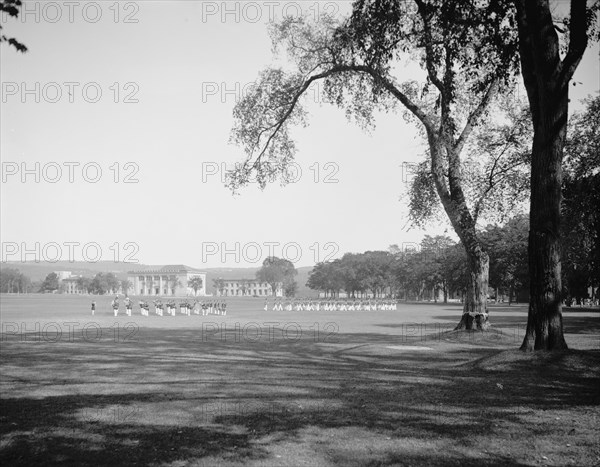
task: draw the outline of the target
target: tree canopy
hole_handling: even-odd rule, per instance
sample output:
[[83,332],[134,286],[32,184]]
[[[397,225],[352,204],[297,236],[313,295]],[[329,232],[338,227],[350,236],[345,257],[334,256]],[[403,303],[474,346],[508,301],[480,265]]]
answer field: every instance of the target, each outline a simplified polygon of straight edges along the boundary
[[[18,18],[22,4],[22,0],[0,0],[0,12],[4,12],[11,17]],[[1,32],[3,26],[0,25],[0,39],[0,43],[5,42],[14,47],[18,51],[23,53],[28,50],[26,46],[15,38],[13,37],[8,37]]]
[[17,269],[8,267],[8,268],[0,268],[0,292],[5,293],[25,293],[31,284],[31,279],[26,275],[22,273]]
[[[262,188],[278,174],[283,177],[297,150],[291,134],[293,125],[306,125],[306,111],[301,100],[315,80],[323,80],[327,100],[345,110],[347,116],[366,129],[374,127],[376,111],[392,112],[401,111],[405,117],[416,122],[428,145],[429,163],[423,183],[430,202],[434,190],[467,254],[470,278],[460,327],[472,328],[474,321],[479,329],[488,325],[486,303],[489,259],[481,247],[476,231],[477,211],[468,205],[468,189],[465,183],[466,171],[462,154],[475,129],[500,91],[509,86],[517,68],[517,40],[514,9],[508,0],[492,0],[477,2],[447,2],[440,0],[401,2],[389,0],[356,0],[350,18],[340,21],[326,15],[314,22],[305,17],[285,19],[271,27],[274,50],[283,50],[294,66],[293,72],[271,67],[261,72],[256,87],[236,105],[231,140],[245,149],[245,161],[228,174],[228,186],[235,191],[255,178]],[[421,75],[411,78],[398,71],[407,59],[420,65]]]
[[589,298],[588,288],[593,286],[596,290],[600,285],[600,213],[598,207],[600,203],[600,94],[585,100],[586,107],[584,111],[574,114],[569,123],[565,148],[562,214],[562,264],[563,292],[567,300],[573,299],[580,303],[582,299]]
[[50,272],[46,277],[42,283],[40,288],[40,292],[53,292],[58,290],[59,286],[59,280],[58,275],[54,272]]
[[256,277],[259,281],[269,283],[274,295],[276,292],[280,285],[286,295],[294,295],[296,290],[295,280],[294,279],[297,274],[297,272],[292,262],[286,259],[278,258],[273,256],[271,257],[267,257],[263,262],[261,267],[256,273]]

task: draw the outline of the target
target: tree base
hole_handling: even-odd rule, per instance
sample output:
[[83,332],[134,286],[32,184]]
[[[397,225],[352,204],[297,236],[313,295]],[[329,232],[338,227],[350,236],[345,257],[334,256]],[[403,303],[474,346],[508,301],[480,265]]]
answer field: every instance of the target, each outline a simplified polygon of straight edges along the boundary
[[556,300],[550,303],[540,303],[532,302],[529,309],[527,326],[525,336],[522,344],[520,350],[528,352],[535,351],[562,351],[568,349],[564,336],[560,302]]
[[484,331],[490,328],[491,324],[489,323],[488,314],[486,313],[476,313],[468,312],[463,314],[461,320],[455,328],[454,330],[477,330]]
[[568,348],[561,329],[560,335],[549,336],[548,333],[543,333],[538,337],[534,332],[526,332],[523,342],[519,350],[526,352],[541,351],[566,351]]

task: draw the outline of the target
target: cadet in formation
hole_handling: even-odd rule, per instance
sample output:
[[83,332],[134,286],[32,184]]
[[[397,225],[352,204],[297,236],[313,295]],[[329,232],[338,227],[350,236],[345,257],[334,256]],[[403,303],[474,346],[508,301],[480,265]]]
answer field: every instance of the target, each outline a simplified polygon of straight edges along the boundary
[[[225,300],[219,301],[203,301],[194,300],[192,304],[187,300],[180,301],[179,306],[175,300],[171,299],[166,302],[166,311],[167,315],[176,316],[176,311],[178,307],[181,314],[188,316],[193,314],[205,316],[210,315],[227,315],[227,303]],[[160,298],[153,300],[153,301],[156,316],[164,316],[164,305]],[[143,316],[149,316],[150,305],[143,299],[139,301],[140,313]],[[129,297],[125,297],[124,302],[127,316],[132,316],[133,303]],[[120,304],[118,295],[110,302],[115,316],[118,316]],[[92,300],[91,310],[93,316],[96,310],[96,302]]]
[[[392,299],[288,299],[275,298],[272,307],[272,311],[341,311],[393,311],[397,310],[397,301]],[[264,309],[268,311],[268,301],[266,299]]]
[[118,314],[119,308],[119,304],[118,295],[117,297],[116,295],[111,304],[114,312],[114,313],[115,318]]

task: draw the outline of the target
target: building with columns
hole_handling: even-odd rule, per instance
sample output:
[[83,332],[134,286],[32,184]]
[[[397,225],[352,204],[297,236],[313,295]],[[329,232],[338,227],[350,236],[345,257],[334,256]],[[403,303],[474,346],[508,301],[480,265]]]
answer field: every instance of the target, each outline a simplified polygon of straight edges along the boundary
[[[133,295],[170,296],[187,296],[189,295],[206,296],[206,273],[194,268],[183,265],[168,265],[156,270],[128,271],[128,280],[132,283]],[[201,282],[196,293],[192,285],[193,278],[200,278]]]
[[84,292],[78,288],[78,281],[82,276],[69,276],[59,281],[60,287],[59,285],[59,289],[62,293],[69,294],[81,294]]
[[244,296],[265,297],[270,296],[283,297],[283,288],[281,283],[278,284],[274,295],[271,287],[268,283],[260,282],[255,279],[222,279],[220,278],[215,281],[216,296]]

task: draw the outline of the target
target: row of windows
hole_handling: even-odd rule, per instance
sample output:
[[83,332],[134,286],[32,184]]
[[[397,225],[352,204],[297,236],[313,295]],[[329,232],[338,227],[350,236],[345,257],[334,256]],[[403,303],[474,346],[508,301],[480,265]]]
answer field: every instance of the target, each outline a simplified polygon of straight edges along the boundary
[[[141,281],[145,281],[147,277],[149,279],[147,280],[152,280],[159,281],[161,278],[160,276],[138,276],[138,279]],[[162,279],[163,281],[172,280],[176,280],[176,276],[162,276]]]
[[[271,293],[270,288],[269,290],[261,289],[257,289],[255,290],[246,290],[245,296],[246,295],[256,295],[263,296],[270,295]],[[227,295],[243,295],[241,290],[237,289],[224,289],[224,293]]]
[[[138,276],[138,278],[139,282],[143,284],[148,283],[152,283],[154,282],[159,283],[162,279],[158,276]],[[177,276],[172,276],[168,277],[163,275],[162,280],[162,281],[166,283],[171,282],[178,280]],[[192,279],[191,277],[190,280]]]
[[[160,291],[159,288],[152,289],[148,289],[147,291],[143,288],[141,288],[140,291],[140,295],[147,295],[145,294],[154,295],[160,295]],[[163,295],[169,295],[170,291],[169,290],[165,288],[163,291]]]

